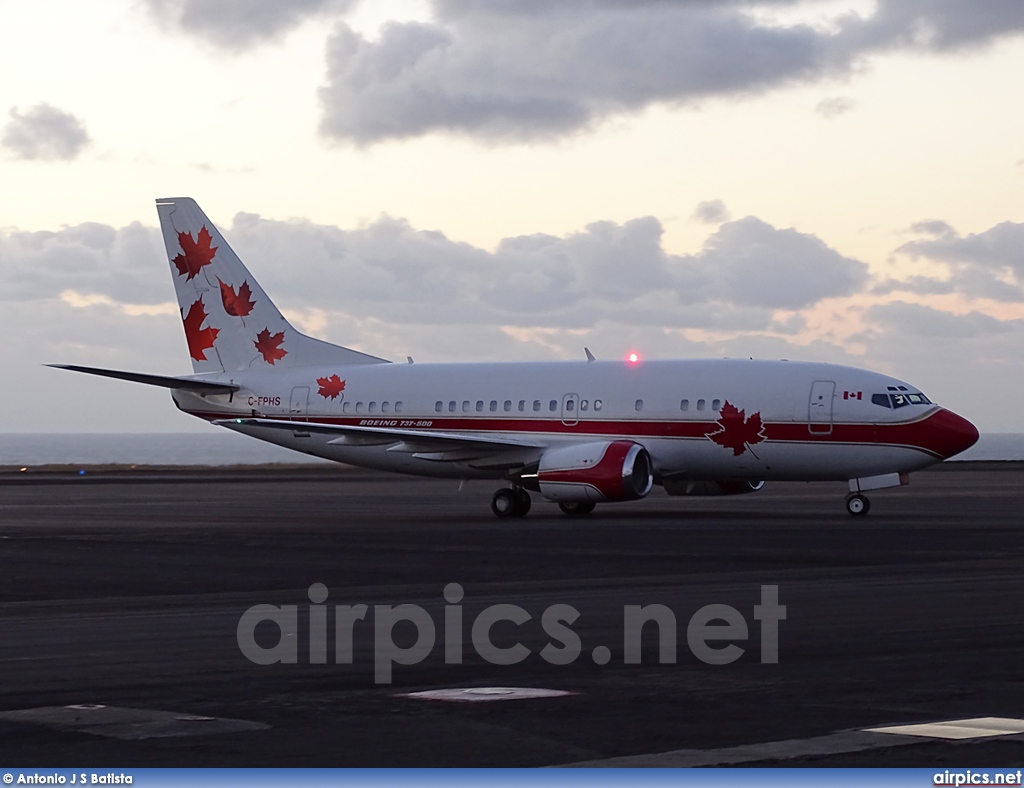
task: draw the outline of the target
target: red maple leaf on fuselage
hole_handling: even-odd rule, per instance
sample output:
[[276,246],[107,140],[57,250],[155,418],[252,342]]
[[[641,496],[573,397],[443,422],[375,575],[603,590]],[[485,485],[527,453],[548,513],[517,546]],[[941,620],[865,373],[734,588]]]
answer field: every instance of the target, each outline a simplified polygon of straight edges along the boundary
[[173,261],[180,275],[186,275],[187,282],[196,276],[203,267],[211,263],[216,253],[218,247],[211,247],[212,237],[204,225],[194,241],[190,233],[178,232],[179,243],[183,253],[176,256]]
[[745,410],[739,410],[727,401],[723,405],[718,423],[721,429],[706,435],[714,442],[726,448],[733,450],[735,456],[741,456],[747,448],[764,440],[762,419],[759,412],[752,414],[749,418],[745,418]]
[[257,338],[254,344],[256,348],[267,363],[274,365],[275,361],[282,359],[288,352],[280,347],[284,340],[284,331],[271,335],[268,327],[257,334]]
[[330,377],[319,378],[315,379],[319,386],[319,395],[325,398],[336,399],[344,390],[346,384],[344,380],[341,380],[337,374],[332,374]]
[[202,328],[203,322],[207,319],[208,315],[205,310],[201,297],[190,306],[187,316],[182,310],[183,322],[188,346],[191,358],[198,361],[206,361],[205,350],[212,348],[217,337],[220,329],[210,327]]
[[231,316],[242,317],[249,315],[255,305],[251,298],[251,289],[245,280],[236,293],[232,287],[218,278],[223,305],[226,312]]

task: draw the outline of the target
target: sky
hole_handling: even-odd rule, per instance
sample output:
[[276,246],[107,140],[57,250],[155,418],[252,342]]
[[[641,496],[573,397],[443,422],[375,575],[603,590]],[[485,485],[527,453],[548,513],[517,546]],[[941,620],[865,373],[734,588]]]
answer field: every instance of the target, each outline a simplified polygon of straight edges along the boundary
[[44,363],[72,363],[175,375],[192,371],[168,265],[158,234],[155,198],[195,197],[288,318],[307,333],[384,358],[441,361],[581,359],[587,346],[600,358],[756,357],[843,363],[896,375],[975,422],[983,432],[1024,432],[1017,391],[1024,390],[1024,2],[1012,0],[291,0],[0,0],[0,332],[0,432],[158,432],[214,429],[176,411],[166,391],[48,369]]

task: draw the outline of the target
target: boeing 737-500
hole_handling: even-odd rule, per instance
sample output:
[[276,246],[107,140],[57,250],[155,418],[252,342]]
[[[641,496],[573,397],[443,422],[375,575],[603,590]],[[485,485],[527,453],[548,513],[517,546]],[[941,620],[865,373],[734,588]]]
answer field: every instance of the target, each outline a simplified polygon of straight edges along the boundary
[[287,321],[193,199],[177,198],[156,201],[194,375],[171,377],[71,365],[62,368],[169,388],[177,408],[208,422],[311,455],[362,467],[426,476],[501,481],[490,506],[497,517],[519,517],[529,512],[533,492],[571,516],[590,513],[596,504],[642,499],[658,484],[670,495],[729,495],[757,491],[768,481],[848,481],[847,511],[854,516],[868,513],[866,491],[905,484],[909,473],[958,454],[976,442],[979,433],[968,420],[935,404],[913,385],[883,374],[834,364],[754,360],[594,360],[523,363],[396,363],[301,334]]

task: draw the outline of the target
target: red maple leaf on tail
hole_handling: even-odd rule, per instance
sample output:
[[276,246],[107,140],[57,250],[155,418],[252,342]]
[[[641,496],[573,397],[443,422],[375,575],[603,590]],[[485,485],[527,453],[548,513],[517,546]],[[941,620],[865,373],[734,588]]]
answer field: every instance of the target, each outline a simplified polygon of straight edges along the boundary
[[268,328],[266,328],[258,333],[254,345],[267,363],[274,365],[275,361],[282,359],[288,352],[280,347],[283,343],[284,339],[284,331],[271,335]]
[[190,233],[178,232],[179,243],[183,253],[176,256],[173,261],[180,275],[186,275],[187,282],[196,276],[202,268],[212,262],[218,247],[211,247],[212,237],[204,225],[199,232],[196,240],[193,239]]
[[722,409],[718,423],[721,429],[711,433],[707,433],[707,437],[719,445],[733,450],[735,456],[740,456],[752,445],[762,442],[765,438],[763,434],[763,425],[759,412],[752,414],[747,420],[744,410],[740,410],[726,401]]
[[212,348],[217,337],[220,329],[210,327],[202,328],[203,322],[207,319],[208,315],[205,310],[201,297],[190,306],[187,316],[182,310],[183,323],[190,355],[194,360],[202,361],[206,360],[205,351]]
[[319,378],[315,379],[319,386],[319,395],[325,398],[335,399],[345,390],[345,381],[340,379],[337,374],[333,374],[329,377]]
[[226,312],[231,316],[242,317],[248,316],[255,305],[251,298],[251,290],[246,281],[239,287],[237,294],[232,287],[218,278],[223,305]]

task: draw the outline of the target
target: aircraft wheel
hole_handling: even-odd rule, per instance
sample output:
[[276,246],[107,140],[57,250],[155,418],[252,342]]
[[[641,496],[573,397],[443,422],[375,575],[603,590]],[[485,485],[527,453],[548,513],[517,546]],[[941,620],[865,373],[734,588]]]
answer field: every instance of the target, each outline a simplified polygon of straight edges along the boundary
[[848,496],[846,500],[846,508],[850,515],[857,516],[865,516],[869,511],[870,507],[870,503],[867,497],[859,493]]
[[514,491],[517,493],[518,499],[515,516],[525,516],[530,511],[532,503],[531,497],[527,491],[521,488]]
[[563,502],[558,504],[561,511],[565,514],[571,516],[581,516],[591,513],[595,508],[595,504],[591,502]]
[[496,517],[503,518],[517,516],[518,512],[522,505],[520,497],[515,490],[507,488],[503,488],[496,491],[493,496],[491,504],[491,510]]

